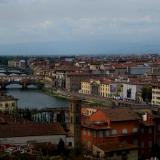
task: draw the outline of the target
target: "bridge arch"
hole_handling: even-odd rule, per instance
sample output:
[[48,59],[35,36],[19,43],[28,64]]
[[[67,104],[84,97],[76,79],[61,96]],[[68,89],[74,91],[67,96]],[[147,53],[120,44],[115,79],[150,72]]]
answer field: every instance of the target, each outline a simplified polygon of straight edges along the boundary
[[4,89],[9,85],[13,84],[17,84],[22,86],[22,88],[26,88],[30,85],[34,85],[38,87],[43,87],[43,84],[38,77],[28,76],[17,76],[13,75],[15,76],[3,76],[1,77],[0,75],[0,85],[2,89]]

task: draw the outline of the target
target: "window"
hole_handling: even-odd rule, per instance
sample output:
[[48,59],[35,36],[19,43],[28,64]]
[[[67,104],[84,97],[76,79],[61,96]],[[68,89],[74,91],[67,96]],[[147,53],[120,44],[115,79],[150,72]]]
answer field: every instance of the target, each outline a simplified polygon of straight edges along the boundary
[[117,130],[115,129],[112,130],[112,135],[116,135],[117,134]]
[[88,147],[92,146],[91,145],[91,142],[89,140],[88,142]]
[[71,146],[72,146],[72,142],[69,142],[68,145]]
[[135,133],[139,132],[138,131],[138,128],[133,128],[132,132]]
[[16,106],[15,105],[15,103],[12,103],[12,107]]
[[90,130],[88,128],[88,136],[90,136]]
[[121,156],[121,151],[118,151],[116,154],[119,156]]
[[111,151],[109,154],[110,159],[112,156],[113,158],[113,153]]
[[73,111],[72,106],[72,102],[70,105],[71,111],[72,113]]
[[152,148],[152,141],[149,141],[148,143],[148,147],[151,148]]
[[79,116],[76,116],[76,123],[79,123]]
[[95,157],[100,158],[100,153],[101,152],[97,151],[97,156]]
[[109,136],[109,132],[110,131],[106,130],[104,132],[104,137],[108,137]]
[[128,141],[124,140],[123,139],[122,144],[127,144],[127,142]]
[[130,87],[128,90],[127,88],[127,98],[131,98],[131,94],[132,90]]
[[144,133],[144,129],[142,127],[141,131],[142,135]]
[[7,104],[6,102],[5,107],[8,108],[8,103]]
[[126,152],[122,152],[122,160],[127,160],[128,158],[127,157],[127,153]]
[[138,143],[138,141],[135,137],[133,140],[133,144],[137,145]]
[[99,131],[99,137],[101,137],[102,139],[103,135],[103,131]]
[[127,134],[128,132],[128,130],[126,128],[122,130],[123,135],[124,134]]
[[144,142],[141,142],[141,148],[144,148]]
[[151,134],[152,132],[152,128],[149,128],[148,133]]
[[96,137],[96,131],[93,131],[93,137]]

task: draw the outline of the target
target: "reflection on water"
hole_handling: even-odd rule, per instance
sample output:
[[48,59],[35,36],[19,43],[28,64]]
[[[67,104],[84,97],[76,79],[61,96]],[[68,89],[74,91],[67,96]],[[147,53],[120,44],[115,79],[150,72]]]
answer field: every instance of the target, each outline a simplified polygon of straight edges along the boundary
[[68,102],[66,100],[60,99],[56,97],[52,97],[45,94],[36,87],[37,86],[31,85],[27,88],[29,89],[22,89],[20,85],[15,84],[11,84],[6,87],[7,94],[10,95],[11,95],[19,99],[18,102],[18,107],[21,108],[36,108],[53,107],[64,107],[68,106]]

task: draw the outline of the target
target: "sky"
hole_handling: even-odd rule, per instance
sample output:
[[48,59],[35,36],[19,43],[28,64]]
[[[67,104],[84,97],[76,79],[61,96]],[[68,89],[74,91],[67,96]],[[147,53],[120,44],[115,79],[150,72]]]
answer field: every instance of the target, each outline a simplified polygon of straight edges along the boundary
[[13,54],[17,55],[40,54],[65,55],[92,54],[96,55],[101,54],[117,54],[148,53],[160,53],[160,0],[0,0],[0,54],[7,55]]

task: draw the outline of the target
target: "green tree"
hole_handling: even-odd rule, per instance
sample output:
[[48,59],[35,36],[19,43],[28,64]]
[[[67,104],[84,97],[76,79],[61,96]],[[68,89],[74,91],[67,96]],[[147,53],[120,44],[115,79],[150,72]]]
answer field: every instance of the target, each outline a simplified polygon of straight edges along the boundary
[[160,146],[158,144],[154,144],[156,145],[153,145],[152,150],[153,156],[158,157],[156,158],[160,159],[160,151],[159,153],[160,149]]
[[57,147],[57,153],[61,155],[62,154],[64,154],[65,149],[65,145],[63,140],[61,139],[60,139],[58,144]]
[[152,88],[150,86],[146,86],[142,88],[141,91],[141,96],[144,102],[151,102],[152,96]]

